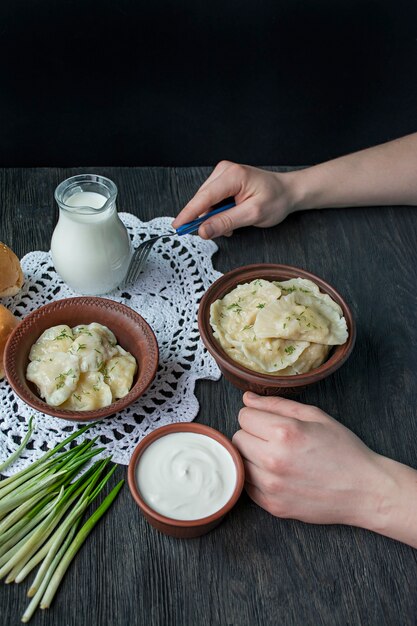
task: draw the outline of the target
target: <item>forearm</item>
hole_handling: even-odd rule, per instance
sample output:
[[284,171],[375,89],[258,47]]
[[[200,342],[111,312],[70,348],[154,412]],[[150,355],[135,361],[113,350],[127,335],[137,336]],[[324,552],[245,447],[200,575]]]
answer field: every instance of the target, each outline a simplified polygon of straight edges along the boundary
[[314,208],[346,207],[380,205],[417,205],[417,132],[400,139],[298,171],[289,173],[293,192],[293,202],[294,210]]
[[381,470],[379,482],[374,489],[375,500],[370,508],[364,502],[364,514],[358,525],[373,531],[417,548],[417,471],[407,466],[387,458],[378,456],[378,464]]

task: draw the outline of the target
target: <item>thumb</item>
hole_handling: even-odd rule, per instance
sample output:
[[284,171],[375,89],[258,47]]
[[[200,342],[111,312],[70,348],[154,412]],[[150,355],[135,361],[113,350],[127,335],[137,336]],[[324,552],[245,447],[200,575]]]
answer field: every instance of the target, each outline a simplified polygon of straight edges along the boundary
[[198,233],[204,239],[209,239],[221,236],[227,235],[236,229],[241,227],[248,226],[254,223],[255,209],[253,201],[247,200],[231,208],[210,218],[200,226]]

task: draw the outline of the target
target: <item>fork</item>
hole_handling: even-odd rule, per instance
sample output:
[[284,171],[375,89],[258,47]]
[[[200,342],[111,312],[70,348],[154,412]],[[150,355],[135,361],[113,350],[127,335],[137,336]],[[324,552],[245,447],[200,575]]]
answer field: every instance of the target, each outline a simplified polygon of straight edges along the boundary
[[202,223],[212,216],[227,210],[235,206],[234,202],[215,209],[203,216],[181,226],[176,229],[175,232],[162,234],[151,238],[141,243],[134,252],[127,271],[126,277],[124,281],[124,285],[130,284],[136,281],[140,273],[143,269],[153,246],[158,239],[166,237],[171,237],[176,235],[180,236],[196,232]]

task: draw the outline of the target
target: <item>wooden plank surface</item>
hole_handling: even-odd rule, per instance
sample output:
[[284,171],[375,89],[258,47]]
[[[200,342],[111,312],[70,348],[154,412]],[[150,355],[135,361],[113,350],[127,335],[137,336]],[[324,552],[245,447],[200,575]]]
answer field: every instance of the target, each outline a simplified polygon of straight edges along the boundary
[[[208,535],[194,540],[177,540],[158,534],[144,521],[126,486],[105,519],[101,522],[74,561],[50,610],[36,613],[31,623],[35,626],[134,626],[289,625],[412,625],[417,623],[417,551],[364,530],[339,526],[313,526],[294,521],[276,519],[252,503],[245,495],[220,527]],[[310,211],[291,215],[283,224],[268,230],[249,228],[238,231],[231,239],[221,239],[214,264],[222,272],[254,261],[289,263],[315,272],[335,286],[352,306],[358,327],[357,345],[350,359],[336,374],[300,395],[299,400],[319,405],[355,432],[374,450],[417,467],[417,326],[415,322],[417,284],[416,267],[417,215],[416,208],[383,208]],[[53,197],[54,187],[65,177],[94,168],[72,169],[12,169],[0,171],[0,239],[12,247],[20,257],[34,249],[47,250],[58,213]],[[209,173],[208,168],[100,168],[99,172],[113,179],[119,187],[119,210],[131,212],[144,219],[177,213]],[[236,417],[241,404],[241,392],[222,379],[218,382],[200,381],[195,389],[202,408],[196,420],[214,426],[230,437],[238,427]],[[8,586],[0,584],[0,623],[5,626],[17,624],[26,605],[25,584]],[[113,482],[126,475],[126,467],[119,466]]]

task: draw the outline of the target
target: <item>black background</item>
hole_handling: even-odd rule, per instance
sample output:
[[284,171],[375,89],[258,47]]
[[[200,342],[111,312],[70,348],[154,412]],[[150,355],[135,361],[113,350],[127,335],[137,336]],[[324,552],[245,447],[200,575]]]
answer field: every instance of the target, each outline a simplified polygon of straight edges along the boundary
[[0,6],[0,166],[95,165],[185,165],[212,164],[223,158],[254,164],[310,164],[417,130],[417,5],[416,1],[338,0],[264,0],[250,1],[156,0],[146,3],[139,0],[4,0]]

